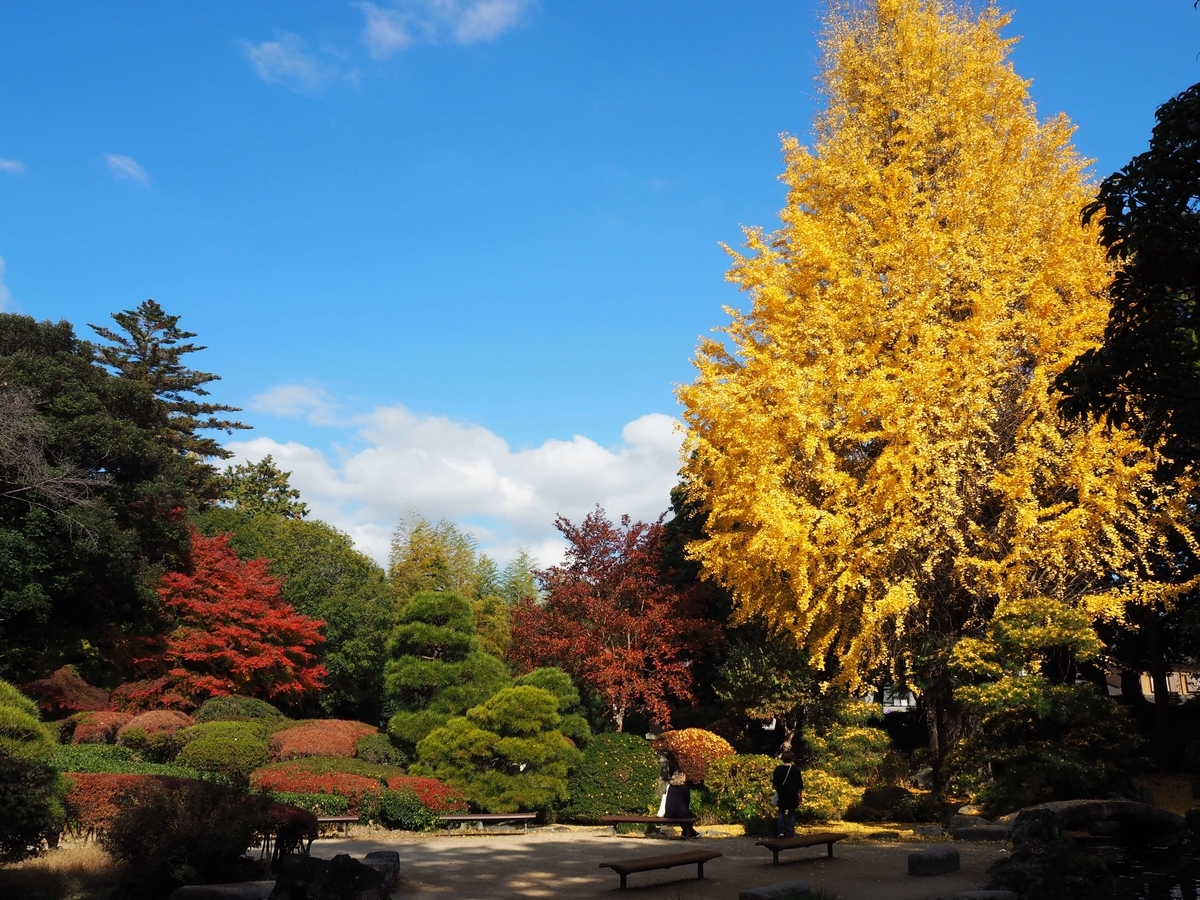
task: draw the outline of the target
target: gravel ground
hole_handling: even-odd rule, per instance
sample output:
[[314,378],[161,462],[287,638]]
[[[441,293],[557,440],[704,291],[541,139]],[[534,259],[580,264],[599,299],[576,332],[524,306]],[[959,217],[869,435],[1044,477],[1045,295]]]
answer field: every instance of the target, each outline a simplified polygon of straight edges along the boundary
[[393,896],[394,900],[449,898],[621,897],[618,875],[598,863],[698,849],[714,849],[724,855],[706,864],[704,881],[695,879],[695,866],[630,874],[628,896],[650,900],[735,900],[742,889],[796,879],[836,892],[839,900],[929,900],[979,888],[986,880],[985,869],[1005,851],[1004,843],[958,844],[962,866],[960,872],[934,877],[915,877],[907,875],[907,853],[932,846],[927,842],[875,842],[856,839],[835,844],[835,858],[827,859],[824,845],[784,852],[779,866],[772,866],[770,853],[747,837],[702,838],[687,842],[659,837],[613,836],[610,829],[552,826],[520,834],[411,835],[400,832],[364,832],[345,838],[322,838],[313,844],[312,855],[328,858],[343,852],[359,858],[373,850],[397,850],[401,860],[401,882]]

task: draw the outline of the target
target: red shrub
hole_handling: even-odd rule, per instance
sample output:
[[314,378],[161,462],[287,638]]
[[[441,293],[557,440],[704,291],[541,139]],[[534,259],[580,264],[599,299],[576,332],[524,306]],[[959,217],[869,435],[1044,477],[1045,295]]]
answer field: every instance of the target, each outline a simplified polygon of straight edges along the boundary
[[309,756],[334,756],[352,758],[356,755],[356,742],[365,735],[376,733],[378,729],[360,722],[344,720],[329,719],[315,721],[277,732],[272,738],[270,745],[272,758],[280,761]]
[[175,710],[154,710],[134,716],[118,730],[117,737],[119,741],[129,730],[140,729],[148,736],[163,734],[171,736],[181,729],[194,724],[192,717]]
[[31,682],[22,686],[22,691],[36,701],[45,718],[50,720],[63,718],[77,712],[108,709],[110,702],[109,694],[101,688],[89,685],[80,677],[73,666],[64,666],[48,677]]
[[468,803],[461,793],[435,778],[411,776],[395,776],[387,780],[388,789],[395,791],[411,790],[427,809],[439,815],[445,815],[468,812]]
[[310,793],[333,794],[345,797],[353,807],[359,808],[366,800],[369,806],[377,803],[382,790],[379,782],[374,779],[346,773],[315,773],[297,770],[264,768],[255,771],[250,778],[251,787],[256,790],[295,793]]
[[90,711],[76,714],[72,718],[74,725],[72,744],[96,744],[113,743],[120,728],[134,718],[131,714],[111,711]]
[[193,699],[181,693],[175,681],[166,675],[155,678],[139,681],[123,683],[114,689],[111,696],[111,705],[116,708],[136,713],[156,709],[175,709],[186,711],[194,710],[199,704]]
[[91,773],[62,773],[71,785],[65,799],[65,805],[68,823],[73,827],[87,829],[105,829],[118,812],[119,802],[124,795],[149,783],[157,782],[168,788],[174,788],[194,782],[190,779],[153,775]]
[[696,728],[666,731],[653,744],[654,749],[666,753],[673,758],[678,768],[685,773],[689,781],[699,784],[703,782],[707,774],[708,765],[717,759],[734,754],[734,749],[725,739],[707,730]]

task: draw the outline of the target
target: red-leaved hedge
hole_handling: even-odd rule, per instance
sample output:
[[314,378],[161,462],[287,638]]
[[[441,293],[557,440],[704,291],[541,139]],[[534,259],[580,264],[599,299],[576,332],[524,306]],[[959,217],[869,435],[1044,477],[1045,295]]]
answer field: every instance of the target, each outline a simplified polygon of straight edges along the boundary
[[277,732],[271,739],[270,750],[273,759],[281,761],[311,756],[334,756],[352,758],[356,755],[356,745],[358,740],[366,735],[376,733],[378,729],[364,723],[346,720],[327,719],[313,721]]
[[364,805],[373,807],[377,804],[383,789],[378,780],[346,773],[315,773],[298,770],[265,768],[254,771],[250,777],[250,785],[254,790],[293,793],[308,793],[335,794],[346,798],[352,808],[358,809]]
[[133,717],[117,731],[118,741],[128,731],[135,729],[141,729],[147,736],[151,736],[160,734],[173,735],[182,728],[191,726],[194,722],[192,717],[176,710],[159,709],[139,714]]
[[181,786],[193,782],[189,779],[156,775],[83,773],[62,773],[71,784],[64,801],[68,825],[78,829],[106,829],[119,811],[119,801],[126,794],[148,783],[157,782],[169,788]]
[[395,776],[387,780],[388,789],[394,791],[411,790],[426,808],[437,815],[446,815],[468,812],[469,808],[465,797],[458,791],[435,778],[412,776]]
[[72,736],[72,744],[98,744],[113,743],[120,728],[133,719],[132,714],[108,711],[90,711],[76,714],[72,718],[74,725]]

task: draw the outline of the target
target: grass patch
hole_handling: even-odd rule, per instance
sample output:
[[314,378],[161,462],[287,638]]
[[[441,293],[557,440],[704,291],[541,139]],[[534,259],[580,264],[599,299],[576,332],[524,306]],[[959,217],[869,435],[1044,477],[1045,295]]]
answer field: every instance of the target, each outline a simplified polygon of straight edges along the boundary
[[107,894],[117,884],[117,869],[110,857],[95,843],[73,842],[48,851],[40,857],[0,868],[0,896],[14,900],[33,898],[40,900],[65,900],[69,898],[84,898]]

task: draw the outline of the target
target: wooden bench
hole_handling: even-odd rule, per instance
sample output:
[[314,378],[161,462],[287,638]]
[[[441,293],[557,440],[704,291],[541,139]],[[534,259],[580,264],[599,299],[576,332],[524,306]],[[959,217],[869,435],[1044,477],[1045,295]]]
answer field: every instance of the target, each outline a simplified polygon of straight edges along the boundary
[[512,813],[510,814],[478,814],[444,815],[438,817],[440,821],[446,824],[448,835],[450,831],[450,825],[456,822],[479,822],[481,826],[488,822],[496,823],[508,821],[521,821],[527,834],[528,824],[537,819],[537,813]]
[[696,822],[696,817],[671,817],[624,815],[601,816],[600,824],[612,825],[615,833],[617,824],[641,824],[664,825],[674,825],[685,826]]
[[756,841],[756,845],[765,847],[772,852],[774,864],[779,865],[779,853],[784,850],[827,844],[827,856],[833,858],[833,846],[835,842],[847,837],[846,833],[814,833],[790,837]]
[[697,850],[680,853],[601,863],[599,867],[606,867],[614,870],[620,876],[620,886],[623,890],[627,888],[627,877],[630,873],[672,868],[673,867],[693,864],[697,864],[697,878],[704,879],[704,864],[708,861],[722,856],[721,852]]
[[349,832],[349,825],[358,823],[361,818],[357,815],[341,815],[337,816],[318,816],[317,819],[318,826],[323,825],[338,825],[342,826],[343,835],[348,838]]

